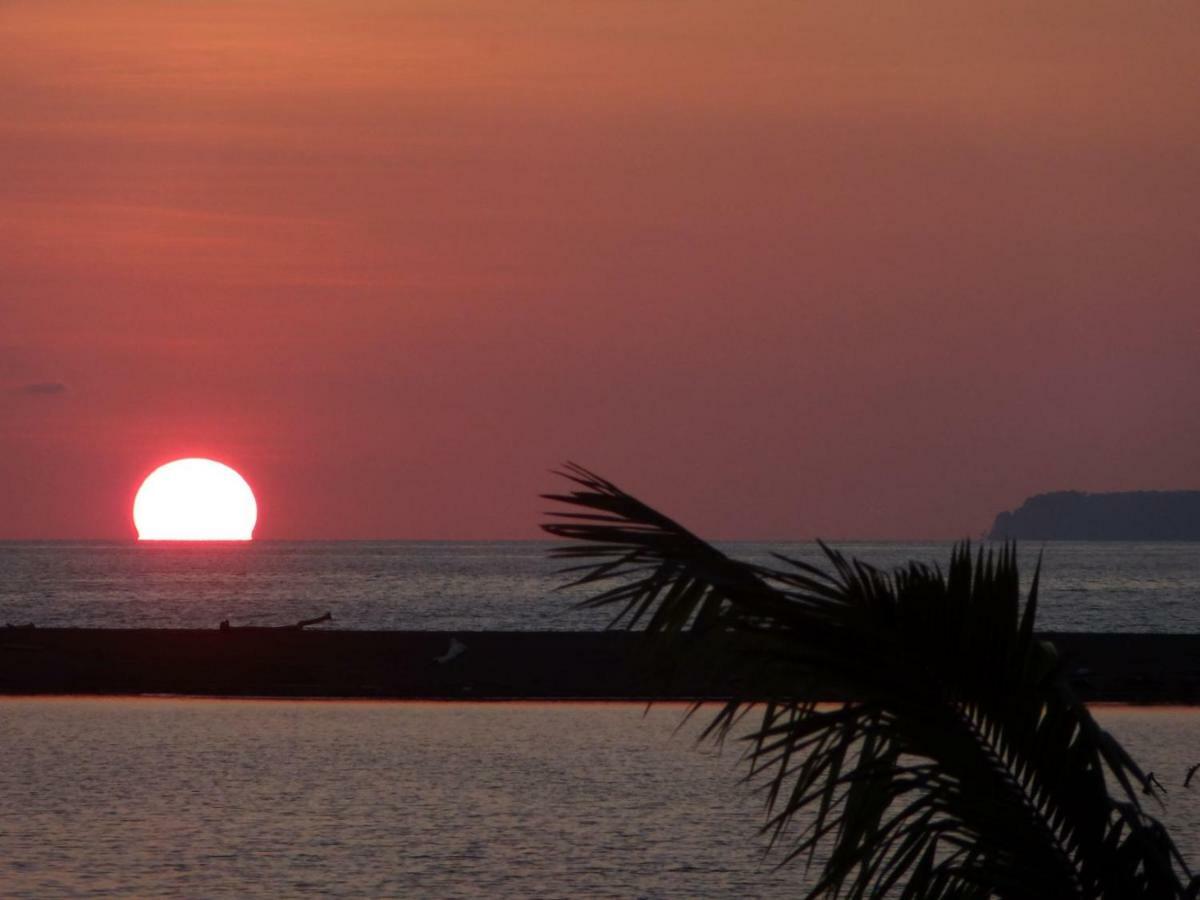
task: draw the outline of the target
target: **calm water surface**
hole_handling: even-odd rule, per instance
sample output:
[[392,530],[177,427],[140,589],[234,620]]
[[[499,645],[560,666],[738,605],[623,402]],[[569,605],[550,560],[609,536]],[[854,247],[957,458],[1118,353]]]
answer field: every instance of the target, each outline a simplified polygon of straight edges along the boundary
[[[481,897],[752,897],[794,893],[804,877],[801,867],[774,871],[755,832],[762,810],[737,780],[736,753],[697,752],[689,730],[675,736],[679,707],[656,707],[647,715],[633,705],[511,704],[398,704],[150,699],[9,699],[0,699],[0,891],[5,897],[88,896],[238,897],[311,895]],[[1104,708],[1097,715],[1170,790],[1164,819],[1187,856],[1200,860],[1200,788],[1182,790],[1183,773],[1200,749],[1200,712],[1192,710]]]
[[[688,736],[671,737],[681,711],[617,705],[449,705],[125,699],[7,699],[0,699],[0,896],[24,897],[88,895],[210,897],[317,895],[740,897],[794,892],[801,870],[775,871],[755,834],[762,810],[737,782],[736,753],[697,752]],[[117,627],[212,627],[226,617],[238,624],[281,624],[330,610],[340,628],[569,630],[604,627],[604,613],[572,611],[542,543],[257,543],[234,545],[0,543],[0,622]],[[1195,544],[1052,544],[1047,545],[1041,626],[1048,629],[1200,632],[1200,548]],[[1200,711],[1109,708],[1098,715],[1171,790],[1163,816],[1186,854],[1200,860],[1200,788],[1182,790],[1183,772],[1200,758]],[[846,550],[883,567],[911,558],[945,561],[949,544],[843,544]],[[733,556],[765,561],[773,549],[815,561],[813,545],[726,544]],[[1029,572],[1036,548],[1025,548]]]
[[[547,556],[549,544],[536,542],[255,542],[244,544],[0,543],[0,621],[55,626],[128,627],[214,627],[225,618],[236,624],[283,624],[331,611],[337,628],[464,630],[569,630],[605,627],[607,612],[572,610],[572,595],[554,592],[563,579]],[[1044,591],[1040,617],[1042,628],[1059,630],[1200,632],[1200,543],[1052,543],[1045,545]],[[886,568],[911,559],[946,562],[951,544],[943,543],[838,544],[839,548]],[[813,544],[736,543],[722,546],[735,557],[766,562],[773,550],[817,562],[820,554]],[[1039,547],[1023,547],[1027,578]]]

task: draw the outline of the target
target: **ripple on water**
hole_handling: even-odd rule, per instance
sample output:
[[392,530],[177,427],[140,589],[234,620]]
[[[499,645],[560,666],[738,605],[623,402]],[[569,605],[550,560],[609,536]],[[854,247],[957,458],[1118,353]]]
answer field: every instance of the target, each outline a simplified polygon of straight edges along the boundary
[[[799,867],[775,871],[755,833],[762,816],[757,800],[736,783],[735,752],[696,751],[690,733],[674,735],[682,709],[614,704],[410,704],[142,699],[0,699],[0,878],[8,897],[108,894],[130,896],[269,896],[337,893],[342,896],[504,896],[744,897],[793,889],[803,876]],[[1180,786],[1187,766],[1200,759],[1200,711],[1106,707],[1097,715],[1170,790],[1163,816],[1186,855],[1200,858],[1200,781],[1188,792]]]
[[[43,626],[104,627],[212,627],[225,618],[236,624],[287,624],[330,610],[339,628],[443,630],[573,630],[605,627],[612,613],[606,610],[572,610],[571,596],[553,591],[563,581],[542,542],[253,542],[243,544],[140,546],[135,543],[0,543],[0,622],[35,622]],[[1040,625],[1047,630],[1200,632],[1200,544],[1052,543],[1046,545]],[[846,551],[887,569],[911,559],[945,563],[950,543],[840,543]],[[722,545],[732,556],[770,564],[772,550],[812,561],[820,561],[813,543],[743,543]],[[1029,577],[1039,546],[1023,547],[1023,568]]]

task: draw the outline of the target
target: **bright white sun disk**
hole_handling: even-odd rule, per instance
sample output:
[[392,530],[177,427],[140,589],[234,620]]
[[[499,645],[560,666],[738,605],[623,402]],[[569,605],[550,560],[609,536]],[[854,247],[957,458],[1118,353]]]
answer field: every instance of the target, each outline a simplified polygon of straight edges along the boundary
[[141,485],[134,500],[133,517],[139,540],[250,540],[257,520],[257,505],[253,493],[244,478],[232,468],[216,461],[200,458],[186,458],[170,462],[153,471]]

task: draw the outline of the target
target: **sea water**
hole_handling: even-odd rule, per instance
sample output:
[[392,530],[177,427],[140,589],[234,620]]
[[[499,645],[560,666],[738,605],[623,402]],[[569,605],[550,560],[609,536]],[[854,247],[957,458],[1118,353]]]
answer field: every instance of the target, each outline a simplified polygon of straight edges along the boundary
[[[247,543],[187,544],[0,542],[0,623],[93,627],[214,627],[225,618],[235,625],[284,625],[331,611],[335,628],[362,629],[467,630],[586,630],[606,627],[612,613],[572,608],[584,594],[556,590],[566,580],[548,553],[553,544],[537,542],[254,542]],[[1053,542],[1021,547],[1023,575],[1028,584],[1040,551],[1044,555],[1039,624],[1045,630],[1169,632],[1200,632],[1200,543],[1083,543]],[[946,565],[952,544],[944,543],[851,543],[835,545],[846,553],[885,568],[913,559]],[[731,556],[767,564],[777,552],[820,564],[822,553],[813,543],[722,543]]]
[[[683,709],[666,704],[645,712],[634,704],[469,704],[151,699],[0,699],[0,896],[19,898],[86,896],[157,897],[329,896],[360,897],[640,897],[735,898],[797,894],[806,877],[802,864],[778,869],[783,847],[764,856],[762,799],[739,782],[738,748],[696,748],[697,723],[676,733]],[[1200,779],[1188,790],[1181,783],[1200,743],[1200,710],[1100,708],[1096,715],[1168,789],[1163,807],[1150,807],[1167,825],[1185,856],[1200,863]]]
[[[645,712],[633,704],[452,704],[120,698],[0,698],[0,896],[142,896],[741,897],[795,893],[804,880],[803,867],[774,868],[782,854],[763,855],[761,802],[739,780],[735,747],[720,755],[693,746],[694,730],[674,734],[682,710],[666,704]],[[554,591],[562,581],[544,543],[292,543],[213,544],[0,543],[0,621],[48,626],[211,627],[226,617],[236,624],[285,624],[329,610],[342,628],[561,630],[604,627],[608,615],[571,609],[579,595]],[[1066,630],[1200,632],[1200,566],[1196,544],[1053,544],[1045,545],[1041,627]],[[1099,708],[1096,715],[1169,790],[1160,814],[1186,856],[1200,863],[1200,780],[1184,789],[1185,769],[1200,760],[1200,709]],[[945,564],[949,544],[854,544],[842,549],[885,568],[911,558]],[[775,551],[819,562],[813,545],[723,544],[733,556],[763,562]],[[1022,550],[1027,582],[1039,547]]]

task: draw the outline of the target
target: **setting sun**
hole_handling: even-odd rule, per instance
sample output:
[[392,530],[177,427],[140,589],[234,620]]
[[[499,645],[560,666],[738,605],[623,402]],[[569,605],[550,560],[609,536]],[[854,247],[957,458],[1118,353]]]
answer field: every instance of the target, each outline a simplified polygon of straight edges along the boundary
[[144,480],[134,500],[133,517],[139,540],[250,540],[257,520],[257,504],[253,493],[244,478],[232,468],[216,461],[200,458],[186,458],[173,461],[158,468]]

